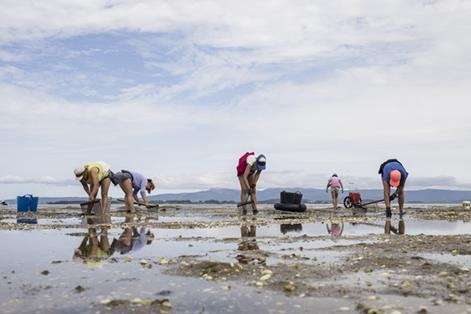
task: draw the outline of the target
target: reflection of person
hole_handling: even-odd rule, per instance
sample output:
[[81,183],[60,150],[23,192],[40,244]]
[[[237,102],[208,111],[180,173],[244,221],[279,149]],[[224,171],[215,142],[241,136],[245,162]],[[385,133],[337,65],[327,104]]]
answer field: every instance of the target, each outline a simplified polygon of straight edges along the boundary
[[340,189],[343,194],[344,190],[342,182],[336,173],[334,173],[328,181],[326,188],[326,193],[327,193],[330,186],[331,191],[333,208],[336,209],[338,208],[337,203],[338,205],[338,197],[339,191]]
[[[256,191],[256,186],[261,174],[262,170],[266,170],[266,157],[262,154],[258,155],[258,157],[255,157],[255,153],[251,152],[252,153],[247,152],[242,156],[239,159],[237,167],[237,174],[241,188],[241,204],[247,203],[250,194],[251,197],[252,205],[254,215],[258,212],[257,208]],[[243,213],[246,213],[246,209],[244,204],[243,209]]]
[[391,201],[390,197],[391,187],[397,188],[396,192],[398,197],[399,208],[400,214],[403,214],[404,200],[405,200],[404,193],[404,188],[408,175],[408,173],[402,164],[396,159],[389,159],[381,164],[380,168],[378,172],[382,177],[382,181],[384,194],[384,199],[386,207],[386,217],[390,218],[392,216],[391,207]]
[[385,222],[384,233],[386,234],[390,234],[392,230],[395,234],[401,235],[405,234],[405,223],[402,215],[400,215],[400,218],[398,223],[398,227],[396,230],[391,224],[391,218],[387,218]]
[[249,225],[245,219],[244,218],[240,228],[241,232],[241,240],[238,247],[238,250],[242,251],[246,251],[259,250],[259,247],[256,240],[256,229],[257,227],[254,219],[250,225],[249,227]]
[[122,170],[116,173],[111,173],[110,177],[113,184],[115,185],[119,184],[121,188],[125,194],[125,202],[127,211],[131,213],[135,211],[134,207],[133,205],[134,201],[139,202],[137,193],[140,192],[143,202],[145,206],[149,206],[149,201],[146,192],[146,190],[149,195],[154,188],[155,190],[155,186],[152,179],[146,178],[141,174],[133,171]]
[[88,229],[88,234],[85,236],[80,245],[74,252],[74,260],[90,261],[91,260],[99,261],[108,258],[111,254],[110,247],[108,237],[108,227],[101,227],[101,233],[98,239],[97,228],[93,227]]
[[75,179],[80,181],[83,187],[89,198],[89,206],[87,210],[87,214],[90,214],[99,189],[101,189],[101,207],[104,211],[108,210],[109,205],[108,194],[109,187],[111,182],[109,177],[110,171],[110,167],[105,163],[100,161],[96,162],[89,163],[83,166],[80,166],[74,169]]
[[329,224],[326,223],[327,232],[333,237],[341,237],[341,236],[343,233],[344,228],[344,224],[343,221],[337,222],[339,221],[333,222],[335,221],[331,220],[330,219],[331,225],[329,228]]
[[128,215],[125,219],[125,224],[127,224],[124,229],[124,230],[118,239],[113,239],[111,246],[111,251],[114,253],[116,250],[120,252],[120,254],[125,254],[131,251],[136,251],[152,243],[154,239],[154,235],[149,228],[148,230],[143,226],[138,230],[135,225],[128,225],[133,223],[135,215]]

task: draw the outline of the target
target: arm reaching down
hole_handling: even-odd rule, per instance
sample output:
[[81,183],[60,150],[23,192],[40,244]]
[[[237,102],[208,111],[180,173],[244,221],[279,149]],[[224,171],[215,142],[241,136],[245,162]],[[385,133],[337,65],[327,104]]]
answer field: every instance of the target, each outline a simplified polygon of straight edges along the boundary
[[99,186],[100,186],[98,178],[98,171],[100,171],[96,168],[92,168],[89,172],[92,180],[92,188],[89,195],[89,201],[94,201],[98,192]]
[[90,196],[90,190],[88,184],[82,179],[80,182],[82,185],[84,189],[88,196],[89,194]]
[[145,189],[144,191],[142,190],[140,191],[143,202],[146,207],[150,206],[149,205],[149,200],[146,194]]

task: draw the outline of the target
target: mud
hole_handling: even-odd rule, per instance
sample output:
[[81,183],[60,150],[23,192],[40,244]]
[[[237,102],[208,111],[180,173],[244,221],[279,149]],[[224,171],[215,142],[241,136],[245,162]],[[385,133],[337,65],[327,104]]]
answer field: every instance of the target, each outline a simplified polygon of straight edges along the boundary
[[257,311],[263,313],[313,312],[334,313],[442,313],[447,310],[456,313],[471,313],[471,212],[455,207],[407,207],[405,216],[393,215],[392,220],[385,220],[382,207],[370,208],[366,213],[347,210],[335,211],[325,208],[309,208],[308,212],[297,215],[275,211],[266,206],[256,215],[243,216],[233,207],[182,207],[178,209],[168,209],[164,212],[148,212],[143,210],[134,215],[118,212],[96,217],[82,217],[79,208],[45,208],[34,214],[17,216],[13,209],[3,211],[0,216],[0,241],[4,253],[0,258],[1,272],[0,305],[4,313],[46,312],[51,313],[125,313],[129,312],[144,313],[233,313]]

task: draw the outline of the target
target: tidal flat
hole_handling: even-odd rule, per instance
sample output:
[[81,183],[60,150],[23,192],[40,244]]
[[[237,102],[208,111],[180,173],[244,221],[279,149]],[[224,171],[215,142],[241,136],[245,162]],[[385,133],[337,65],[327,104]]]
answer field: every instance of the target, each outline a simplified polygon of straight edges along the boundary
[[79,208],[44,207],[35,214],[18,215],[13,209],[2,209],[0,216],[0,242],[2,249],[0,256],[0,304],[2,313],[241,313],[249,312],[270,313],[442,313],[471,313],[471,212],[456,206],[408,206],[403,218],[396,214],[387,222],[382,208],[375,207],[359,212],[345,209],[335,210],[311,205],[305,213],[296,214],[277,211],[268,205],[261,206],[258,215],[243,215],[233,206],[200,206],[182,205],[177,208],[156,211],[140,210],[134,215],[114,209],[107,215],[82,216]]

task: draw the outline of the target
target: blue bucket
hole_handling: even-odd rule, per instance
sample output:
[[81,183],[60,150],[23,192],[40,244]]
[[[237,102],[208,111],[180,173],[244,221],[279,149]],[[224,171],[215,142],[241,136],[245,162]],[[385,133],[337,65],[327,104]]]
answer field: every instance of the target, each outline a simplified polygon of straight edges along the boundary
[[34,197],[31,195],[25,195],[23,196],[17,196],[17,212],[29,212],[27,211],[36,212],[37,210],[39,197]]

